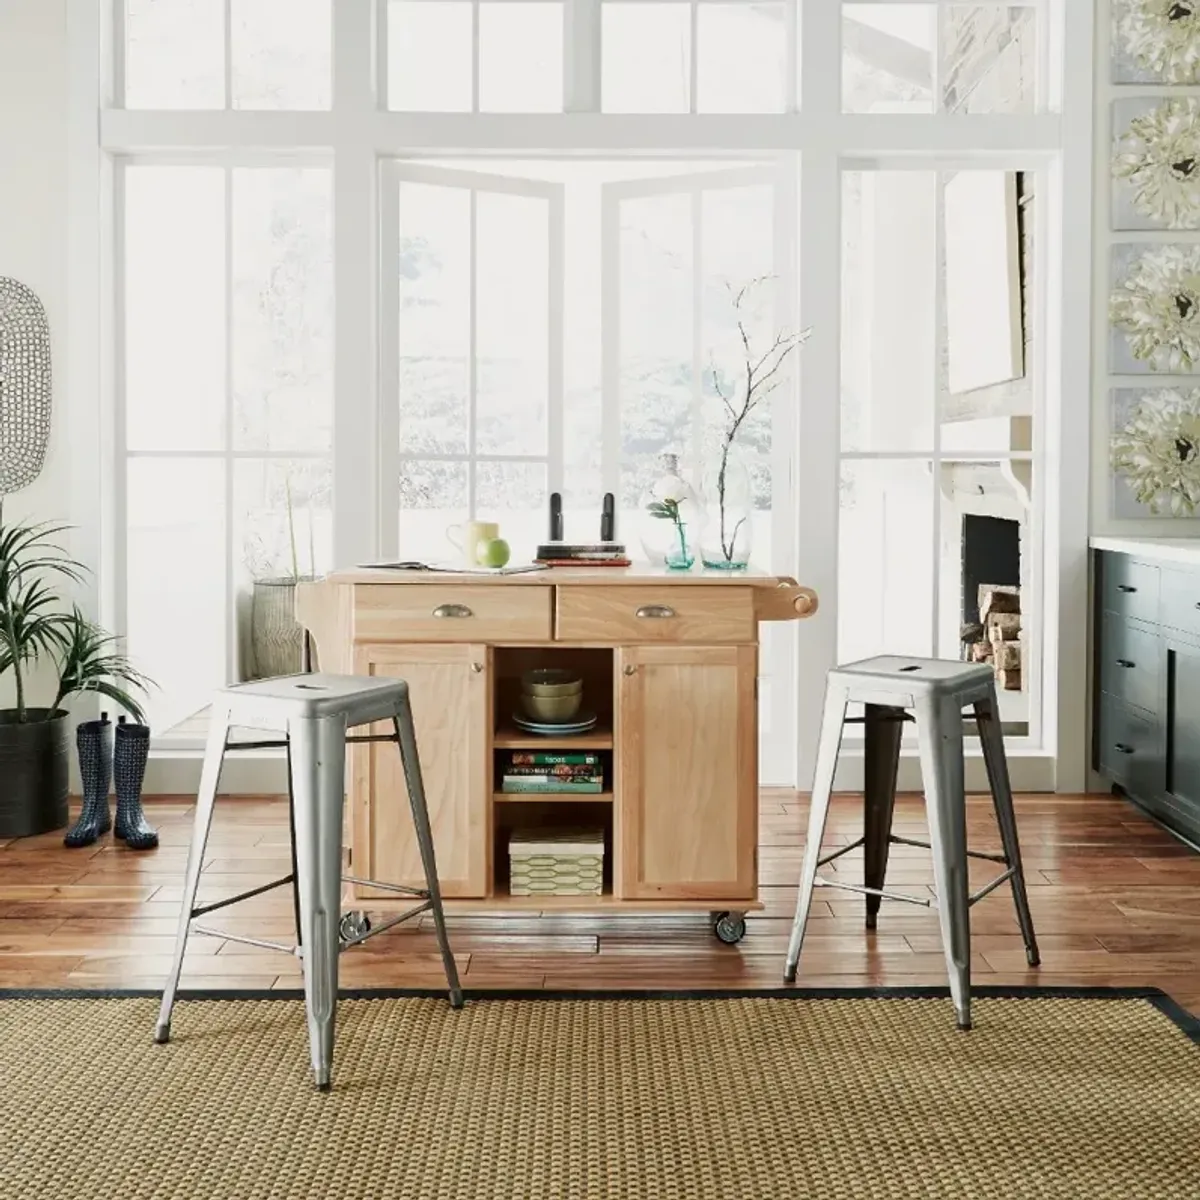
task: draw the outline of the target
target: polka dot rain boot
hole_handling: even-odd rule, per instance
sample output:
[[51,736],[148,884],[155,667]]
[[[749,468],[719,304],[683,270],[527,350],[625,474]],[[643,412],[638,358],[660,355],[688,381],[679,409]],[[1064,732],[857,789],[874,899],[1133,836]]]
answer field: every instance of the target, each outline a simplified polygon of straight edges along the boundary
[[101,719],[79,723],[76,733],[77,750],[80,766],[83,802],[79,817],[64,837],[64,845],[75,848],[91,845],[112,827],[108,798],[113,770],[113,730],[107,714],[101,713]]
[[154,849],[158,844],[158,833],[146,822],[141,803],[142,786],[147,763],[150,732],[148,725],[128,724],[123,716],[118,720],[114,761],[114,774],[117,803],[115,837],[124,840],[129,849],[140,850]]

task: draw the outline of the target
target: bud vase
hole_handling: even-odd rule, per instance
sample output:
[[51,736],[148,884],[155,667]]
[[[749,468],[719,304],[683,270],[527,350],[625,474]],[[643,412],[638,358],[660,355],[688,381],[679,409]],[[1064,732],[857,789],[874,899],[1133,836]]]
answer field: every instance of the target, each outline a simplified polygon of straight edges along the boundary
[[703,478],[703,487],[707,516],[701,540],[701,557],[705,568],[730,571],[745,570],[749,563],[752,546],[753,520],[753,492],[750,474],[738,445],[723,438],[716,443],[707,460]]
[[674,570],[688,570],[694,565],[697,555],[697,543],[704,516],[703,508],[695,491],[679,474],[678,458],[675,454],[665,453],[659,456],[659,475],[639,500],[639,534],[644,552],[652,564]]

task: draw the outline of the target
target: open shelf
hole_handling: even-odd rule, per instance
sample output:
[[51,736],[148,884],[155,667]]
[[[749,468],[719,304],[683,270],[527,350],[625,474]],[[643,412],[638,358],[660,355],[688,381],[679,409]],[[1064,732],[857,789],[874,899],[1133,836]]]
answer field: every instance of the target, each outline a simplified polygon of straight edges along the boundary
[[611,749],[613,745],[613,732],[611,728],[598,728],[582,734],[559,736],[528,734],[509,724],[503,724],[494,733],[494,746],[498,749],[519,749],[569,752],[577,750]]
[[497,803],[529,802],[570,803],[613,803],[613,792],[588,793],[584,792],[556,793],[523,792],[495,792],[492,800]]
[[513,910],[571,912],[583,912],[614,909],[629,912],[648,912],[661,913],[665,910],[680,912],[740,911],[753,912],[762,910],[765,906],[760,900],[722,900],[655,899],[647,900],[616,898],[607,887],[601,896],[511,896],[506,881],[497,880],[493,895],[488,900],[488,906],[496,905]]

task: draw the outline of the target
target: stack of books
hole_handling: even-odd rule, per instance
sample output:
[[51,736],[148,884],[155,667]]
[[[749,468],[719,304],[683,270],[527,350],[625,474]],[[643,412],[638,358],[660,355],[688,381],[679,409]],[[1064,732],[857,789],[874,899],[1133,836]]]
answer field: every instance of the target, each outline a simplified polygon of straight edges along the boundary
[[534,562],[547,567],[612,566],[619,567],[632,565],[623,543],[607,541],[594,543],[547,542],[538,546]]
[[513,751],[504,764],[500,790],[505,793],[585,793],[597,794],[603,791],[603,768],[598,754],[592,753],[572,753]]

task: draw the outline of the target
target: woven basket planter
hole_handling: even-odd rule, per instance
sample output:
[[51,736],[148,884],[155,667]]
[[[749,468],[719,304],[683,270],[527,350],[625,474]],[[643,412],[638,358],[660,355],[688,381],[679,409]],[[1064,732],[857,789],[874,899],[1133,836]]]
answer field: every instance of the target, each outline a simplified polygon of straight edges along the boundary
[[254,662],[253,678],[267,678],[298,673],[302,670],[303,652],[303,627],[295,620],[295,589],[298,582],[309,582],[308,578],[301,579],[281,578],[254,581],[251,623],[251,639]]

